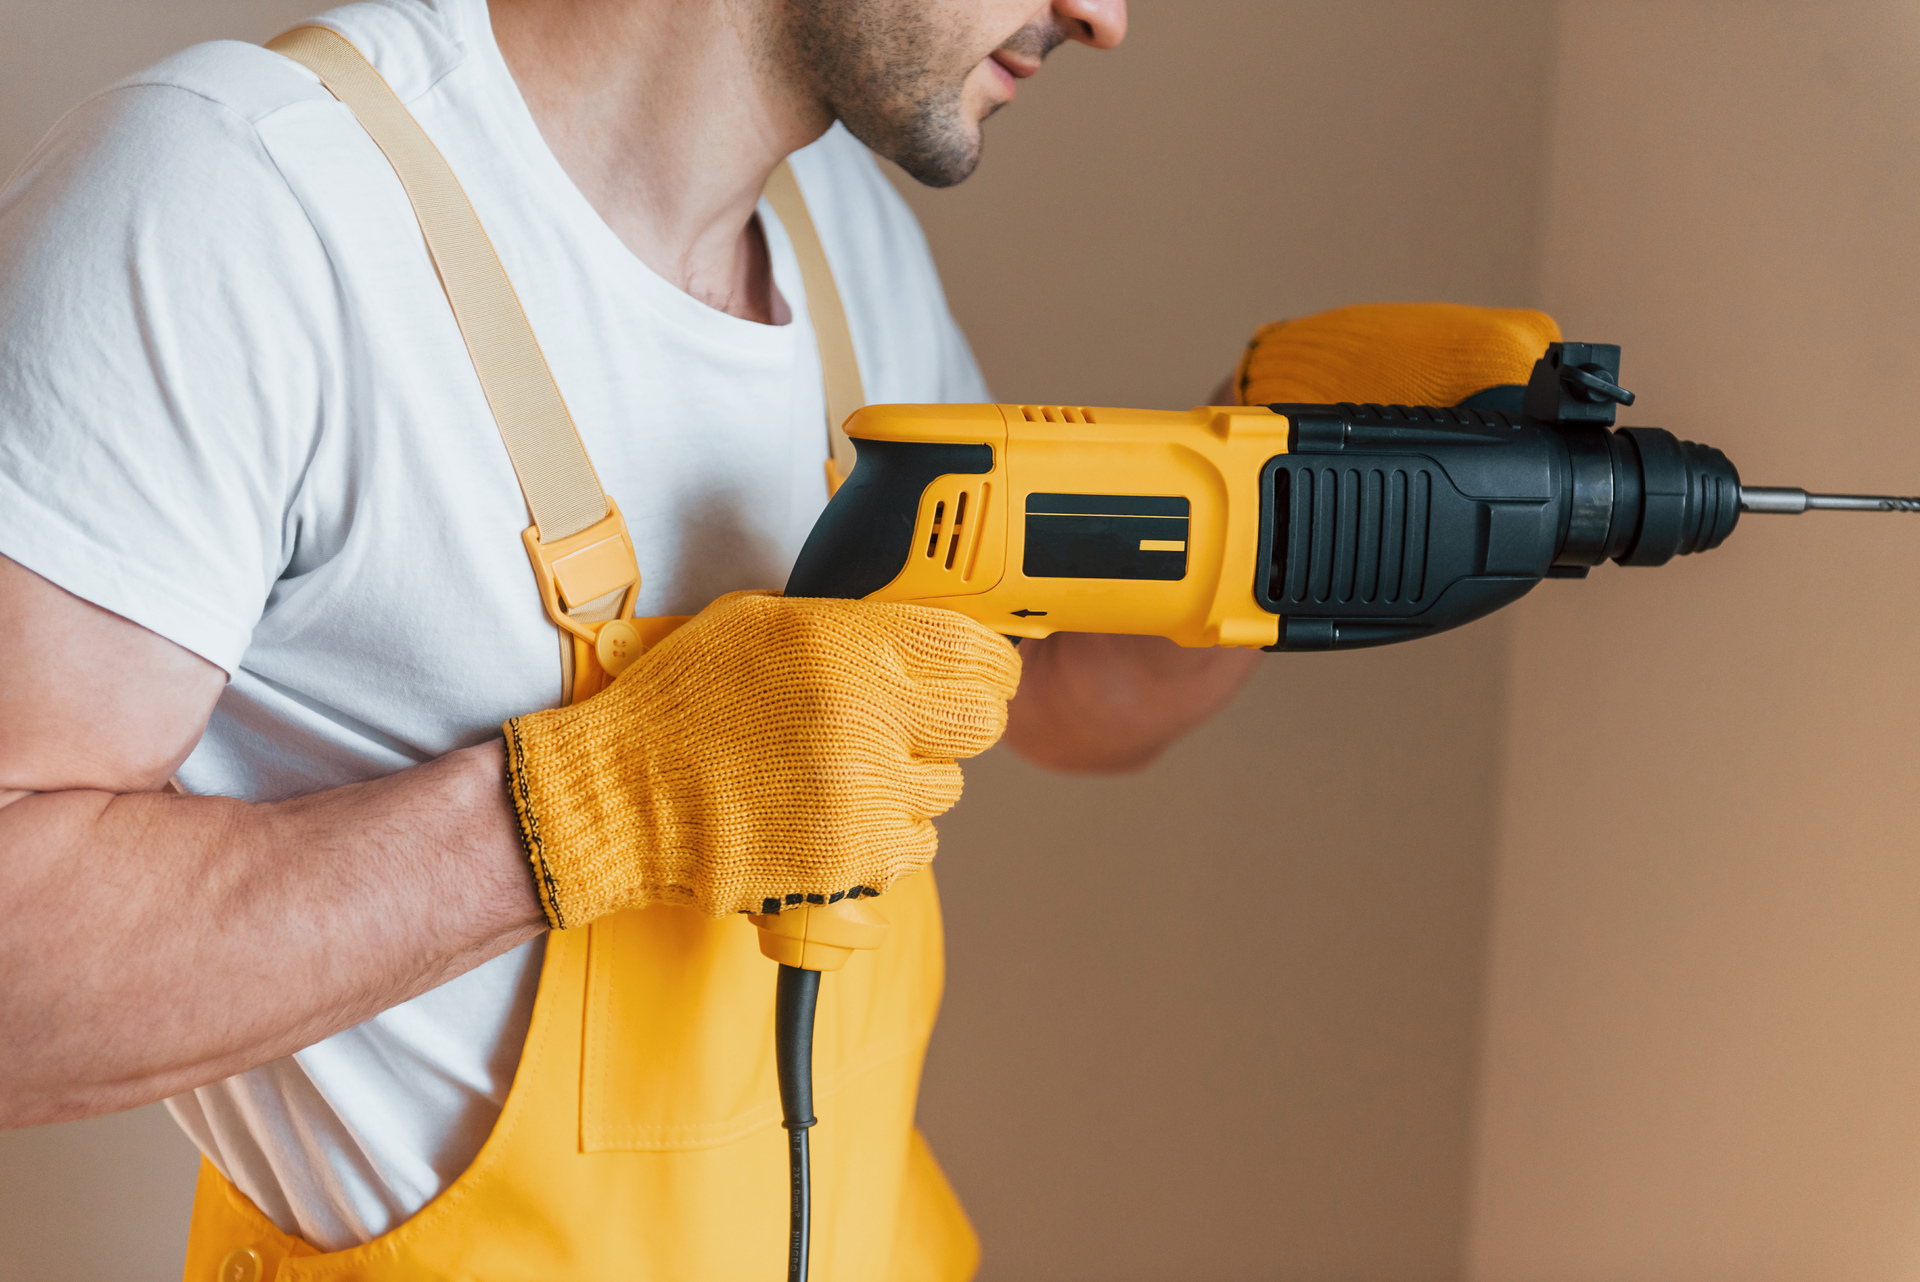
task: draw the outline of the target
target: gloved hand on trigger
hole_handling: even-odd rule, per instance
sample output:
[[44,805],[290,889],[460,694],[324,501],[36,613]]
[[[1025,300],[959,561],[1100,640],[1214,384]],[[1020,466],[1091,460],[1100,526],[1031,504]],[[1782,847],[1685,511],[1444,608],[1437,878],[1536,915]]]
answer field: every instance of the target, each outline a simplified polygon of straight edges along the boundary
[[1537,311],[1419,303],[1357,305],[1263,326],[1256,332],[1243,355],[1233,383],[1241,404],[1298,403],[1362,403],[1452,406],[1488,388],[1526,383],[1534,364],[1561,335],[1552,318]]
[[957,801],[963,784],[956,760],[978,754],[999,739],[1021,670],[1017,653],[1001,636],[956,612],[895,603],[785,598],[770,593],[735,593],[722,597],[645,654],[602,694],[576,705],[507,721],[508,783],[543,906],[554,928],[578,927],[610,912],[657,903],[690,906],[712,917],[878,893],[931,861],[937,843],[931,820]]

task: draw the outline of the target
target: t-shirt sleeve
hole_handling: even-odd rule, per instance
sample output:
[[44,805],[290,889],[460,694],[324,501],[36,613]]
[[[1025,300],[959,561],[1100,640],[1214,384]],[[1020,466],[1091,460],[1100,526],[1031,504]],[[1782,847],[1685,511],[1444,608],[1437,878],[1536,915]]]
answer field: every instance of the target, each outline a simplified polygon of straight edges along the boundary
[[289,502],[315,446],[331,351],[340,350],[337,292],[323,245],[247,119],[199,93],[166,84],[134,84],[106,92],[67,116],[0,194],[0,553],[83,598],[136,622],[233,672],[284,563]]

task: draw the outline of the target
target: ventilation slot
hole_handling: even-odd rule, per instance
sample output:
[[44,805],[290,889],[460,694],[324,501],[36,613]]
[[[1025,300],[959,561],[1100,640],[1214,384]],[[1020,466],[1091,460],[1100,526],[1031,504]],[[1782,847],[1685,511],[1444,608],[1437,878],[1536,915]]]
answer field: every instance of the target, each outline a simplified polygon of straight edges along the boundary
[[1271,512],[1286,515],[1275,518],[1273,538],[1268,570],[1267,600],[1275,603],[1288,600],[1287,581],[1293,521],[1291,504],[1292,472],[1283,466],[1273,470],[1272,482],[1274,489]]
[[983,480],[962,487],[955,476],[936,483],[935,493],[925,496],[931,503],[930,519],[924,506],[921,520],[926,522],[915,536],[914,546],[923,548],[923,560],[914,573],[936,577],[915,579],[928,588],[946,574],[966,583],[972,580],[979,557],[992,485]]
[[968,541],[961,570],[961,577],[964,582],[971,582],[975,576],[992,489],[992,482],[982,482],[978,494],[978,498],[973,505],[973,532]]
[[963,491],[956,502],[955,513],[950,542],[945,562],[945,568],[950,571],[954,568],[965,523],[968,499],[968,494]]
[[929,559],[933,558],[936,554],[942,531],[946,506],[945,501],[936,504],[929,538],[925,555]]
[[1097,422],[1093,410],[1084,407],[1042,406],[1021,406],[1021,413],[1025,421],[1034,422],[1093,424]]
[[1421,601],[1426,584],[1428,527],[1432,480],[1426,469],[1281,468],[1274,470],[1273,511],[1287,515],[1276,527],[1268,580],[1268,599],[1275,603],[1351,605]]

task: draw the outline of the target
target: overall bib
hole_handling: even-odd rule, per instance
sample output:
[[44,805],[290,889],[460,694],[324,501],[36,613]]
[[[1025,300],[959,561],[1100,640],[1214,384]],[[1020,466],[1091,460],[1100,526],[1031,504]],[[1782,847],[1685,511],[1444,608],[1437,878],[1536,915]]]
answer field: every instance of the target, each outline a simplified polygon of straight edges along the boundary
[[[653,906],[551,934],[519,1070],[493,1132],[470,1167],[413,1218],[361,1247],[327,1254],[278,1229],[234,1186],[203,1160],[188,1244],[184,1282],[562,1282],[570,1279],[755,1282],[780,1276],[787,1254],[788,1177],[773,1054],[774,971],[745,920],[712,921],[685,909]],[[498,260],[445,162],[378,74],[342,36],[306,26],[268,45],[310,68],[358,117],[393,164],[412,201],[535,518],[527,540],[541,595],[562,632],[563,691],[570,701],[590,696],[676,620],[632,620],[639,575],[619,512],[604,497]],[[944,942],[933,876],[929,871],[903,880],[882,901],[893,928],[883,949],[857,955],[822,988],[813,1047],[821,1123],[813,1132],[813,1272],[823,1282],[957,1282],[972,1275],[979,1255],[973,1232],[913,1121],[922,1061],[942,991]],[[795,245],[821,350],[834,438],[829,483],[849,471],[851,451],[837,425],[860,404],[857,365],[824,254],[790,171],[782,165],[767,193]]]

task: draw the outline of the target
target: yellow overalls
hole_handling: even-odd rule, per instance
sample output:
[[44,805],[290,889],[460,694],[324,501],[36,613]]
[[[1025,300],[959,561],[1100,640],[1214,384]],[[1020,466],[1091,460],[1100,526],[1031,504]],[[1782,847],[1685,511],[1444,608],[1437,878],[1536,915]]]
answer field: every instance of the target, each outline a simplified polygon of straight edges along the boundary
[[[203,1160],[189,1238],[184,1282],[424,1282],[557,1282],[614,1280],[760,1282],[782,1275],[787,1251],[788,1177],[772,1049],[775,973],[746,920],[712,921],[680,908],[658,907],[618,914],[579,929],[551,933],[521,1063],[497,1124],[473,1164],[423,1210],[391,1232],[355,1249],[325,1254],[277,1228],[235,1187]],[[954,1282],[971,1276],[979,1258],[975,1235],[913,1122],[920,1071],[943,985],[943,937],[932,873],[904,880],[883,899],[893,928],[883,949],[858,954],[822,986],[813,1047],[820,1124],[813,1132],[813,1276],[824,1282]],[[366,123],[409,188],[537,520],[541,507],[508,421],[512,398],[496,390],[507,381],[454,288],[462,266],[419,192],[419,149],[432,149],[396,100],[374,102],[370,67],[337,35],[306,27],[271,46],[311,67]],[[825,260],[802,207],[782,216],[806,267],[823,272]],[[806,280],[817,331],[846,337],[829,278],[820,289]],[[571,646],[573,698],[600,688],[592,645]],[[567,568],[541,569],[543,594],[569,609]],[[367,113],[384,110],[384,136]]]
[[[476,1280],[511,1282],[605,1279],[768,1281],[781,1276],[786,1256],[788,1174],[772,1055],[774,971],[745,921],[713,922],[682,908],[649,908],[551,935],[525,1051],[500,1118],[473,1165],[416,1217],[362,1247],[327,1255],[280,1231],[209,1164],[202,1163],[185,1271],[186,1282]],[[903,881],[884,900],[893,928],[885,948],[856,956],[822,985],[814,1049],[819,1123],[813,1133],[813,1275],[825,1282],[931,1282],[970,1277],[978,1257],[972,1231],[913,1122],[920,1066],[940,994],[942,935],[931,873]]]

